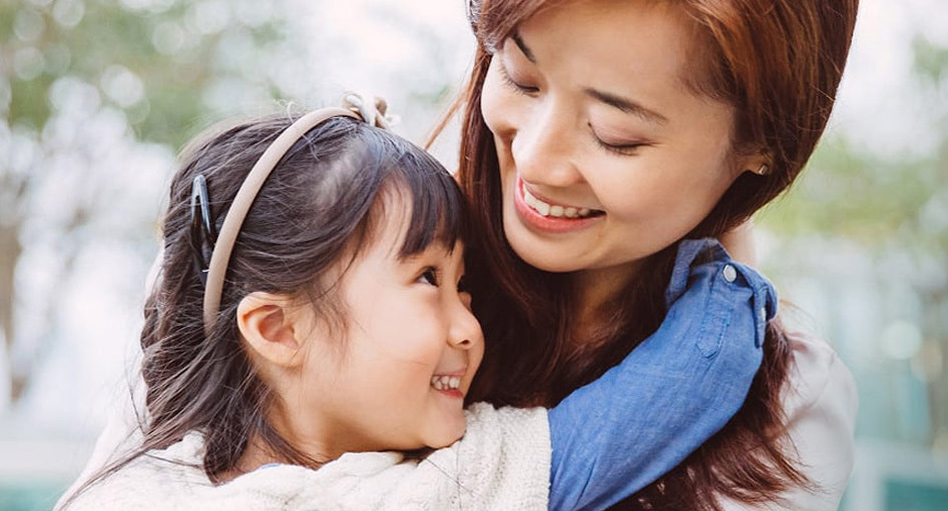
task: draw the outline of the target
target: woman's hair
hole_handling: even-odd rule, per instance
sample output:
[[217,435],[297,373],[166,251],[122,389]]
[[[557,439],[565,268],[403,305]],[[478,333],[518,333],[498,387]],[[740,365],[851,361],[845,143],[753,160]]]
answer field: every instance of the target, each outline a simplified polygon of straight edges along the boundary
[[[664,293],[675,259],[674,245],[646,258],[622,294],[597,312],[597,328],[576,340],[573,315],[577,309],[570,275],[544,272],[524,263],[507,244],[503,228],[500,175],[494,140],[481,115],[481,93],[494,48],[499,48],[521,23],[554,0],[470,0],[469,17],[479,44],[470,81],[464,93],[459,180],[472,205],[472,234],[467,263],[475,309],[489,344],[470,399],[517,405],[554,405],[572,390],[595,379],[658,328],[665,315]],[[731,141],[734,152],[762,151],[769,156],[769,176],[742,174],[725,193],[717,205],[687,237],[716,236],[741,223],[791,185],[810,156],[829,118],[850,45],[859,0],[669,0],[694,26],[692,69],[686,69],[685,83],[694,91],[733,106],[736,122]],[[796,467],[788,439],[780,396],[787,378],[791,354],[784,329],[776,322],[770,322],[764,347],[765,359],[742,409],[726,426],[675,469],[615,508],[620,509],[669,509],[720,510],[719,496],[750,503],[778,500],[782,492],[795,485],[815,487]]]
[[334,117],[315,127],[293,145],[273,171],[255,199],[236,241],[227,271],[218,319],[206,337],[202,320],[204,285],[194,261],[198,251],[206,261],[213,244],[192,224],[192,183],[199,174],[206,178],[212,221],[218,231],[242,182],[269,144],[298,117],[282,115],[241,123],[194,142],[171,183],[169,204],[162,226],[164,248],[159,279],[144,307],[145,321],[141,337],[147,416],[141,423],[144,440],[137,451],[100,472],[85,488],[150,450],[166,448],[191,431],[201,431],[205,439],[204,469],[211,479],[235,467],[250,439],[261,440],[265,449],[286,462],[314,467],[320,464],[289,444],[270,424],[266,412],[273,399],[268,387],[255,372],[241,341],[236,322],[237,304],[250,292],[261,291],[302,298],[337,325],[345,321],[345,309],[334,301],[340,274],[375,237],[375,229],[391,203],[380,199],[385,194],[395,194],[412,208],[404,217],[409,226],[398,257],[412,256],[437,241],[451,247],[465,235],[466,217],[464,198],[453,177],[428,153],[395,135],[348,117]]

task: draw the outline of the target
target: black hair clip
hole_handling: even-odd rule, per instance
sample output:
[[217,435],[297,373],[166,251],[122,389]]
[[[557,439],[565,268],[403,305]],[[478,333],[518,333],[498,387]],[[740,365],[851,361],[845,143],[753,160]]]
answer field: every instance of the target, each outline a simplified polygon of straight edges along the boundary
[[207,189],[206,178],[200,173],[194,179],[192,183],[191,204],[191,245],[195,264],[195,268],[203,286],[206,286],[207,275],[210,262],[210,255],[216,238],[211,217],[211,211]]

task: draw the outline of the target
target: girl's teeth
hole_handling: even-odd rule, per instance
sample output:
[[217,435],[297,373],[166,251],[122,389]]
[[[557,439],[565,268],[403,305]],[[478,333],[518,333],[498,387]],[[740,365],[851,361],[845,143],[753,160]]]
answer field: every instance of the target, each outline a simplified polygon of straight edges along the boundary
[[432,377],[431,382],[431,386],[437,390],[455,390],[459,388],[461,379],[459,376],[436,376],[438,375]]
[[582,218],[590,216],[595,210],[588,208],[579,208],[548,204],[532,195],[524,185],[523,190],[523,196],[525,204],[543,216],[559,218]]

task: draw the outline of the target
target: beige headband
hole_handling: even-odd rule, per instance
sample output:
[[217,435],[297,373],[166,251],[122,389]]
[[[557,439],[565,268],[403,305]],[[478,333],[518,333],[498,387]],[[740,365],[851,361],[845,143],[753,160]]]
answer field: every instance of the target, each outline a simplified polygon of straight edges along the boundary
[[209,336],[218,315],[225,277],[231,254],[237,237],[252,204],[267,178],[289,149],[306,133],[328,119],[341,116],[362,120],[380,128],[388,128],[390,120],[385,114],[385,101],[369,98],[363,98],[355,94],[348,94],[343,101],[345,108],[333,107],[316,110],[301,117],[278,136],[265,151],[250,171],[237,193],[230,208],[225,217],[220,231],[213,248],[207,276],[203,306],[205,336]]

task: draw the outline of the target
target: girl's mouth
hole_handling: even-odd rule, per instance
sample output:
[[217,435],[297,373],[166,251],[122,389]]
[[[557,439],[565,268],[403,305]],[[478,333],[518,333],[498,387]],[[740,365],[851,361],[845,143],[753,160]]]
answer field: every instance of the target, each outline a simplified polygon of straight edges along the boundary
[[461,378],[460,376],[436,375],[431,378],[431,386],[437,390],[458,390],[460,386]]
[[431,378],[431,387],[440,393],[451,398],[459,399],[463,399],[464,395],[460,389],[461,379],[461,375],[436,375]]

